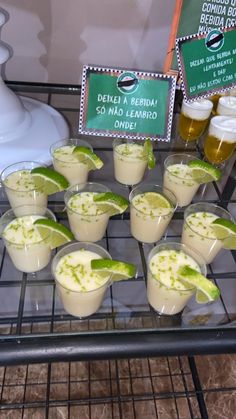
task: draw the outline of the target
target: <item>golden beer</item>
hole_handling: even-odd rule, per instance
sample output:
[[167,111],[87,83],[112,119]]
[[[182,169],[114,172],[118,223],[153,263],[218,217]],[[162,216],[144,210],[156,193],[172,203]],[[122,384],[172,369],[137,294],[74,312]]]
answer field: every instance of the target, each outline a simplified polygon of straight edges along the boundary
[[179,124],[179,133],[182,139],[187,142],[194,141],[200,137],[205,130],[206,127],[208,122],[208,118],[204,120],[196,120],[192,119],[185,115],[181,113],[180,115]]
[[180,137],[185,141],[188,142],[197,140],[203,133],[207,127],[208,121],[213,105],[211,101],[207,100],[201,100],[189,103],[183,101],[180,115],[179,120],[179,124],[178,129]]
[[212,114],[215,115],[216,115],[217,111],[217,108],[219,100],[220,99],[222,95],[220,94],[216,94],[214,95],[209,98],[212,102],[213,103]]
[[230,158],[234,151],[236,146],[236,118],[229,117],[225,116],[216,116],[211,119],[209,131],[204,144],[204,153],[208,161],[213,164],[219,164]]

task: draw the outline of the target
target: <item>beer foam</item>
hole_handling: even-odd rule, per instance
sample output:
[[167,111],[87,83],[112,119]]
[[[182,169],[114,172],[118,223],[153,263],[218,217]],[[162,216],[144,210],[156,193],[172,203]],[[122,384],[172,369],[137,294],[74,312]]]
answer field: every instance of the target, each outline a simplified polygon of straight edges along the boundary
[[236,142],[236,118],[234,118],[227,116],[216,116],[211,119],[211,121],[209,129],[209,135],[217,138],[221,140],[221,141],[230,142]]
[[192,119],[199,120],[204,120],[208,119],[211,113],[211,111],[213,107],[213,103],[209,100],[203,100],[205,99],[201,100],[200,100],[189,103],[185,101],[183,101],[181,111],[184,115]]
[[232,96],[225,96],[220,98],[218,103],[217,110],[217,114],[225,116],[232,116],[236,117],[236,97]]

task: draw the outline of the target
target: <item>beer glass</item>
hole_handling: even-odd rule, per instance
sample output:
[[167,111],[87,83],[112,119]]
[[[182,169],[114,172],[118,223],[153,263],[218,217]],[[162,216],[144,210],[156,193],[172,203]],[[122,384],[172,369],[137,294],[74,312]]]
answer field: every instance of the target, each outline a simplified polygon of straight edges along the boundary
[[229,116],[236,117],[236,97],[231,95],[229,96],[222,96],[219,100],[216,112],[218,116],[219,115],[224,116]]
[[204,152],[205,156],[209,162],[216,165],[220,164],[226,160],[231,157],[235,149],[236,143],[236,118],[231,117],[227,116],[216,116],[211,119],[207,136],[204,143]]
[[197,140],[201,136],[205,130],[213,107],[213,103],[209,100],[199,100],[194,102],[189,103],[185,101],[183,101],[180,114],[178,130],[180,136],[185,142],[189,142]]
[[212,115],[216,115],[218,103],[220,98],[223,94],[215,94],[210,97],[208,98],[212,101],[213,105],[212,111]]

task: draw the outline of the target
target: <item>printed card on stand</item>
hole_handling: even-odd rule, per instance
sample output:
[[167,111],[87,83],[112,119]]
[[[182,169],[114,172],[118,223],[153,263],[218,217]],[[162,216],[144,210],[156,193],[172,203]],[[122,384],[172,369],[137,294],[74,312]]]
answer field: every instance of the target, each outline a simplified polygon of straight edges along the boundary
[[189,101],[193,101],[197,99],[208,97],[217,93],[224,92],[233,88],[236,86],[236,26],[227,28],[215,29],[207,33],[201,34],[196,34],[176,39],[176,49],[180,74],[184,98]]
[[176,77],[155,73],[144,72],[121,69],[106,68],[91,66],[84,66],[83,73],[80,113],[79,132],[83,134],[107,137],[121,137],[133,139],[145,139],[148,137],[153,140],[170,141],[176,82]]

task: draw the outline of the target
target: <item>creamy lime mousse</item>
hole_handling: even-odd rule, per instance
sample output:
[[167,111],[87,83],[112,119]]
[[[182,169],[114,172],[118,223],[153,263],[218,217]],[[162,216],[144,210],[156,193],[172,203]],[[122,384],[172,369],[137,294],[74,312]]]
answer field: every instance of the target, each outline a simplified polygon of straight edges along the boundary
[[44,217],[37,215],[27,215],[25,216],[19,217],[11,221],[5,228],[2,234],[8,252],[15,267],[21,271],[28,272],[35,272],[41,270],[49,263],[51,255],[51,250],[49,245],[46,240],[43,240],[34,224],[36,220]]
[[115,179],[119,182],[126,185],[134,185],[140,182],[144,175],[145,170],[147,166],[147,157],[144,150],[144,145],[133,142],[134,143],[122,143],[115,146],[113,154],[114,158],[114,167]]
[[109,282],[110,275],[108,274],[102,275],[91,269],[91,260],[97,259],[101,259],[101,256],[94,252],[84,249],[80,249],[63,256],[56,265],[54,274],[56,279],[63,305],[66,311],[73,316],[84,317],[88,316],[94,313],[99,309]]
[[56,171],[57,171],[66,177],[70,184],[71,185],[78,183],[85,183],[88,178],[89,168],[87,164],[85,159],[79,162],[76,154],[72,154],[76,146],[74,145],[65,145],[57,148],[53,152],[53,165]]
[[154,192],[148,192],[139,194],[134,197],[131,202],[130,212],[131,234],[138,240],[142,242],[149,243],[153,243],[159,241],[162,237],[173,215],[174,207],[172,203],[162,195],[158,193]]
[[72,196],[67,203],[67,210],[70,227],[76,239],[80,241],[84,241],[95,242],[101,240],[105,233],[109,219],[109,213],[104,211],[98,207],[94,201],[93,202],[94,196],[98,194],[95,192],[82,192]]
[[199,266],[193,258],[180,249],[179,251],[168,249],[166,250],[162,250],[154,255],[149,262],[147,289],[147,295],[150,305],[157,311],[162,314],[171,315],[181,312],[191,297],[195,292],[195,288],[189,285],[185,285],[180,281],[178,279],[178,275],[177,273],[179,268],[186,265],[199,272],[201,271]]
[[193,248],[200,253],[207,264],[211,263],[214,259],[223,246],[222,241],[217,239],[212,227],[212,222],[219,218],[216,214],[208,212],[201,211],[193,213],[187,216],[183,227],[182,238],[182,243]]
[[17,207],[21,206],[21,208],[18,208],[16,215],[19,216],[28,213],[28,207],[33,205],[43,207],[47,207],[47,195],[42,188],[38,188],[36,187],[30,170],[24,170],[26,169],[13,172],[7,176],[3,183],[5,188],[6,193],[11,206],[14,210]]
[[190,204],[198,189],[200,185],[199,183],[195,181],[192,174],[192,169],[186,164],[179,163],[168,166],[164,173],[164,188],[168,189],[174,193],[177,199],[179,207],[182,207]]

